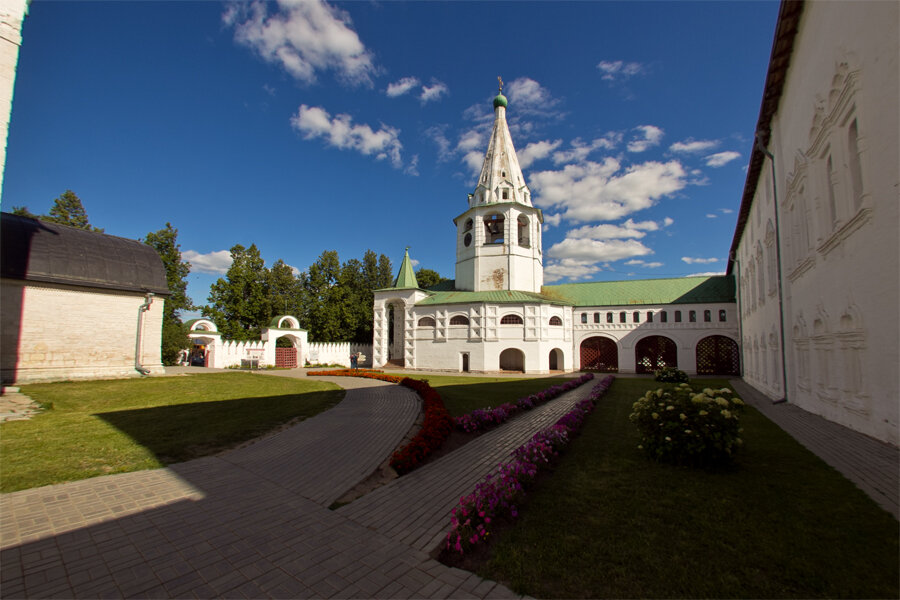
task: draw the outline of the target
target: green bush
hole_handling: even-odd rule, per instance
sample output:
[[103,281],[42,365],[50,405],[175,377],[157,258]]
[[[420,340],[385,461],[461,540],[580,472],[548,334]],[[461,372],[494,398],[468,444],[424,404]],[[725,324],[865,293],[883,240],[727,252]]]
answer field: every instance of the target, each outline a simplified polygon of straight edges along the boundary
[[660,382],[677,383],[686,383],[689,381],[689,377],[685,372],[674,367],[665,367],[655,372],[655,380]]
[[743,443],[739,436],[742,431],[739,421],[744,403],[727,388],[715,390],[708,388],[696,393],[686,382],[671,389],[650,390],[634,404],[629,418],[638,428],[641,438],[640,447],[652,458],[664,462],[694,466],[718,466],[728,464],[737,450]]

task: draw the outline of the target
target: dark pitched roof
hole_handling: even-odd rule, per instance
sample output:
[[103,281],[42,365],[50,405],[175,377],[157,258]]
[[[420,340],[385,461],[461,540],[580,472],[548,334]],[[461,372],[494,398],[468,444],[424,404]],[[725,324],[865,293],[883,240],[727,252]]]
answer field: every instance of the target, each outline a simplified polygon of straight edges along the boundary
[[[771,136],[771,121],[778,108],[786,79],[801,16],[804,6],[803,0],[782,0],[777,22],[756,130],[760,143],[767,149]],[[729,254],[727,273],[732,273],[735,255],[744,231],[759,180],[765,157],[758,143],[754,143],[751,155],[734,235]]]
[[164,295],[169,295],[164,267],[157,252],[150,246],[137,241],[0,212],[0,275],[4,278],[117,290],[147,292]]

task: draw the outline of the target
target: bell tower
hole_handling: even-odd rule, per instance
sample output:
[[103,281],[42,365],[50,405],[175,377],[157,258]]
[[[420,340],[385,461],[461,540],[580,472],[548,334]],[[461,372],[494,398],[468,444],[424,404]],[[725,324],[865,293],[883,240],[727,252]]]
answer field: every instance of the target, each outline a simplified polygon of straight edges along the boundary
[[526,184],[511,138],[506,118],[508,100],[502,93],[503,80],[498,78],[500,86],[499,94],[493,99],[494,115],[493,128],[478,181],[473,193],[468,195],[468,209],[454,220],[457,228],[456,277],[455,284],[456,290],[477,291],[515,290],[540,293],[543,281],[541,238],[542,211],[532,205],[530,191]]

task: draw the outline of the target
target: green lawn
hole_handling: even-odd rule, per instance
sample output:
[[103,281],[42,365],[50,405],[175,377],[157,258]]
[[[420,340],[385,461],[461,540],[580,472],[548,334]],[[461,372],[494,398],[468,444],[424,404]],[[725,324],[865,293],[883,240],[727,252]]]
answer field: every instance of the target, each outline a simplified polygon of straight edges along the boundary
[[[569,380],[563,377],[522,379],[501,377],[439,376],[430,375],[413,378],[427,380],[430,385],[437,390],[450,414],[455,417],[463,415],[479,408],[494,407],[507,402],[513,402],[519,398],[538,392]],[[592,385],[589,381],[586,385]]]
[[[541,598],[743,597],[747,598],[820,597],[897,598],[900,573],[898,550],[898,522],[848,481],[749,406],[743,418],[745,445],[733,470],[714,473],[652,463],[637,449],[638,435],[628,419],[632,403],[654,382],[620,378],[600,403],[551,476],[541,481],[522,505],[517,523],[497,538],[489,559],[477,570],[481,576],[507,583],[517,592]],[[700,387],[721,387],[717,382],[699,381]]]
[[7,422],[0,425],[0,491],[7,492],[108,474],[154,468],[210,454],[258,436],[297,417],[310,417],[333,406],[343,398],[344,392],[331,383],[236,372],[136,379],[38,384],[23,387],[22,392],[50,408],[31,420]]

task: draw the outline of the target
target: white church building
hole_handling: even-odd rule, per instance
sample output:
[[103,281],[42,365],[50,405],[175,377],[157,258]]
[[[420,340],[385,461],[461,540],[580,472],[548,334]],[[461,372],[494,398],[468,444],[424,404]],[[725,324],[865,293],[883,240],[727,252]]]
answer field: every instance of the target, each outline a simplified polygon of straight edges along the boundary
[[426,290],[419,288],[407,252],[393,287],[375,291],[373,361],[376,368],[389,363],[411,369],[469,372],[517,371],[534,374],[585,369],[607,372],[646,373],[668,365],[692,373],[735,375],[740,374],[739,339],[733,278],[729,276],[552,285],[543,286],[542,211],[534,205],[517,157],[506,119],[507,99],[501,93],[493,100],[494,124],[477,185],[467,200],[467,209],[454,220],[457,229],[455,281]]
[[374,366],[391,363],[411,369],[486,372],[507,370],[540,373],[586,369],[625,373],[646,373],[662,366],[675,366],[691,374],[737,375],[776,402],[787,402],[896,446],[900,437],[900,118],[900,5],[896,2],[782,2],[780,8],[756,131],[726,275],[719,277],[542,285],[541,209],[534,207],[506,123],[507,99],[499,94],[494,100],[495,118],[481,173],[464,212],[456,218],[456,280],[443,288],[419,289],[407,254],[393,287],[374,293]]

